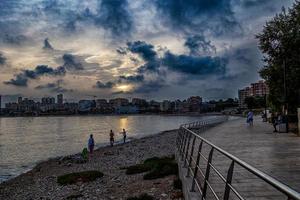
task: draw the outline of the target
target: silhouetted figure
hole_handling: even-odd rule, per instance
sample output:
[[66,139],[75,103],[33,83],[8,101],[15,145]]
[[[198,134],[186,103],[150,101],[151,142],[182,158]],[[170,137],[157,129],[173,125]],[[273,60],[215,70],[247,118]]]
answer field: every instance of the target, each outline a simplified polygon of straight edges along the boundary
[[123,136],[123,143],[127,142],[126,141],[126,138],[127,134],[125,129],[124,128],[120,134],[124,135]]
[[94,141],[93,134],[91,134],[89,139],[88,142],[88,146],[90,154],[93,154],[94,148],[94,143],[95,145]]
[[114,133],[111,129],[110,131],[110,135],[109,133],[110,139],[110,145],[113,146],[114,144]]

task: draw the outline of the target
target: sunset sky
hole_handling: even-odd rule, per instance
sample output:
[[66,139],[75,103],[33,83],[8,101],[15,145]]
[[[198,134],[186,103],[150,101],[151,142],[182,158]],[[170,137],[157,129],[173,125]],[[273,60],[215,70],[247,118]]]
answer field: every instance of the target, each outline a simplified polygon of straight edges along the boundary
[[261,31],[267,20],[271,19],[283,7],[290,7],[294,1],[288,0],[84,0],[0,0],[0,92],[6,101],[11,100],[20,95],[35,98],[46,96],[52,96],[62,92],[68,100],[91,99],[94,95],[100,98],[127,97],[140,97],[159,100],[166,99],[182,99],[192,95],[198,95],[207,100],[233,97],[237,97],[237,89],[245,86],[252,82],[259,80],[258,71],[263,65],[262,58],[255,35]]

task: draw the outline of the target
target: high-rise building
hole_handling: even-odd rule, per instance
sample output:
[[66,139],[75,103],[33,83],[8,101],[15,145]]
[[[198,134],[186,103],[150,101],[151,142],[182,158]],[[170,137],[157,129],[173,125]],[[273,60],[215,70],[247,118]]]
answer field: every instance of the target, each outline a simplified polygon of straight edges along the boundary
[[45,105],[50,105],[55,104],[55,98],[53,97],[46,97],[42,98],[42,104]]
[[115,108],[122,106],[127,106],[129,103],[128,99],[122,98],[115,98],[117,99],[113,99],[109,100],[109,103]]
[[187,100],[189,108],[189,111],[192,112],[200,112],[200,108],[202,103],[202,98],[198,96],[192,96],[187,99]]
[[256,97],[257,96],[262,97],[266,95],[267,94],[269,94],[269,90],[266,84],[263,80],[259,80],[261,81],[255,83],[251,83],[251,85],[240,90],[238,90],[239,104],[239,105],[241,108],[245,108],[246,107],[245,100],[248,97],[252,96]]
[[21,104],[22,102],[22,97],[18,97],[18,104]]
[[63,103],[63,94],[58,94],[57,97],[57,104],[62,105]]

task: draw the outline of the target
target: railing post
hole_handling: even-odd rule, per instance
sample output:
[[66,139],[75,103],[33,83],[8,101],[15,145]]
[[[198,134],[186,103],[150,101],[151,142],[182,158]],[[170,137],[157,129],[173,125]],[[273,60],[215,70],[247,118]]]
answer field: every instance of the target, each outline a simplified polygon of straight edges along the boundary
[[188,136],[186,132],[186,129],[184,129],[183,135],[184,133],[183,147],[181,150],[181,159],[183,162],[184,156],[184,154],[186,146]]
[[190,170],[189,169],[191,165],[193,153],[194,153],[194,147],[196,139],[196,137],[194,134],[194,138],[192,143],[192,147],[189,160],[187,174],[186,176],[189,177],[190,173]]
[[184,132],[183,134],[184,129],[181,127],[180,127],[179,132],[179,136],[178,140],[179,138],[178,144],[179,148],[178,149],[180,154],[180,152],[183,144]]
[[209,179],[210,171],[210,165],[212,161],[212,159],[214,148],[212,147],[210,152],[209,155],[207,163],[206,174],[205,173],[204,185],[202,193],[202,200],[205,199],[206,199],[207,187],[207,183]]
[[187,147],[185,151],[187,151],[185,153],[184,162],[184,166],[182,167],[186,167],[187,165],[187,159],[190,145],[191,135],[192,135],[189,131],[188,133],[188,142],[187,140],[188,144]]
[[195,184],[197,176],[198,171],[198,167],[200,167],[199,164],[200,160],[203,141],[201,139],[201,141],[199,145],[197,156],[196,165],[194,171],[194,175],[192,183],[191,191],[194,192],[195,188]]
[[228,200],[230,195],[230,186],[232,182],[233,173],[234,167],[234,160],[232,160],[231,164],[228,170],[227,175],[225,190],[224,195],[224,200]]

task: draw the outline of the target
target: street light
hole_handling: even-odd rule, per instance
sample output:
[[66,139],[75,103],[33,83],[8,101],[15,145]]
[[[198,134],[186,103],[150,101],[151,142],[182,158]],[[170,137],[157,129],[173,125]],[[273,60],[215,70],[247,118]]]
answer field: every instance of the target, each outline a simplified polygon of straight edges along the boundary
[[283,110],[286,117],[285,116],[286,124],[286,130],[287,134],[289,132],[288,117],[288,107],[287,92],[286,76],[286,61],[284,56],[283,63],[283,78],[284,84],[283,82],[284,86],[284,108]]

